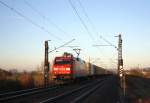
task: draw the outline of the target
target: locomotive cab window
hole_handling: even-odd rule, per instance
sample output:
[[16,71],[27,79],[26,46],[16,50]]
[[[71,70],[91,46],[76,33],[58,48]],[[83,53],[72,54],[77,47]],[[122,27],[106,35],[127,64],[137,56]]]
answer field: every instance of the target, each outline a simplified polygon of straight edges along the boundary
[[71,64],[71,61],[67,60],[57,60],[56,59],[55,64]]

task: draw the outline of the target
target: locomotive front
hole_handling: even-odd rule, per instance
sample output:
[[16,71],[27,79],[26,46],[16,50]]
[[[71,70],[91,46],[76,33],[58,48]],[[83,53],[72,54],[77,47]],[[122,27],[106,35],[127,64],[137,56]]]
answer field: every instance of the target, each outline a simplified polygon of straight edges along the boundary
[[57,80],[72,79],[72,75],[73,61],[73,57],[71,56],[64,56],[60,57],[56,57],[53,64],[52,71],[53,75],[53,79]]

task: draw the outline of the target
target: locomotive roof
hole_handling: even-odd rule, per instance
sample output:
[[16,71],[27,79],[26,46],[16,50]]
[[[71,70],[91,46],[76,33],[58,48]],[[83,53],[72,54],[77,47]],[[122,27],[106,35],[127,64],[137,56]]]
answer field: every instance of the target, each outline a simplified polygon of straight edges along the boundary
[[79,61],[85,62],[85,61],[79,58],[78,58],[71,56],[58,56],[54,58],[57,59],[73,59]]

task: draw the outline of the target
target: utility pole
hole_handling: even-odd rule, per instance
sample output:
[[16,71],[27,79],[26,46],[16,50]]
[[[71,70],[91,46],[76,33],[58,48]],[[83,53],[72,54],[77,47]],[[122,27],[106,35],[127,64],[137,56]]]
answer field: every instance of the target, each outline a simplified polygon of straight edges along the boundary
[[119,34],[118,39],[119,39],[118,42],[118,74],[121,78],[123,75],[123,65],[122,52],[122,41],[121,34]]
[[120,78],[121,87],[123,87],[123,82],[124,72],[123,65],[122,52],[122,39],[121,34],[119,34],[118,39],[119,39],[118,42],[118,74]]
[[117,37],[118,37],[118,72],[120,83],[121,88],[123,91],[123,97],[125,97],[125,75],[123,65],[122,51],[122,37],[120,33]]
[[48,42],[50,40],[45,41],[45,52],[44,65],[44,85],[46,88],[49,84],[49,66],[48,55],[48,51],[49,47],[48,46]]
[[117,73],[119,77],[120,84],[121,88],[123,91],[123,93],[120,93],[124,95],[122,96],[120,96],[122,97],[120,98],[125,97],[125,75],[123,65],[122,51],[122,37],[120,33],[118,36],[114,36],[117,37],[118,37],[118,47],[116,47],[116,46],[112,44],[108,41],[104,39],[103,40],[107,42],[109,45],[92,45],[95,46],[112,46],[117,49],[118,53],[118,62],[117,69]]

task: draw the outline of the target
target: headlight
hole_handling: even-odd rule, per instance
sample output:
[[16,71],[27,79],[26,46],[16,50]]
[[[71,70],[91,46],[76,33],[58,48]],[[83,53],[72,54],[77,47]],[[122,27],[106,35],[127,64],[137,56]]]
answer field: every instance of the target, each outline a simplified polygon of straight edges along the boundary
[[58,68],[54,68],[54,70],[58,70]]
[[67,71],[71,70],[69,69],[71,68],[66,68]]

